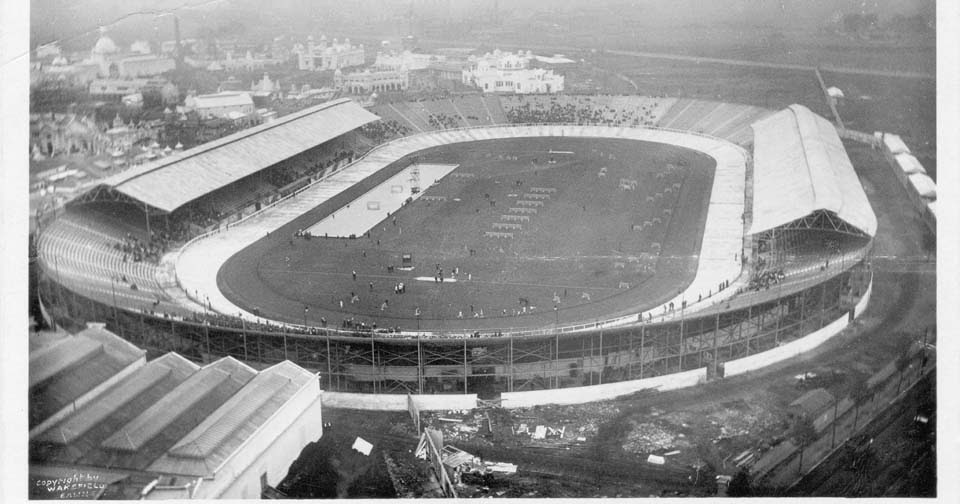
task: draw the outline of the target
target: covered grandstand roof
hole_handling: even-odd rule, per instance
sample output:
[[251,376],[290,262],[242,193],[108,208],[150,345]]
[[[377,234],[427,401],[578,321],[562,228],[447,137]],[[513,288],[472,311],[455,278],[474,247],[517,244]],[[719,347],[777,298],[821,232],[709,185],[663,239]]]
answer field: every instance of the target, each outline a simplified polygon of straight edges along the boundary
[[161,210],[170,212],[186,203],[263,169],[378,119],[379,118],[349,99],[339,99],[315,106],[268,123],[244,130],[165,158],[133,168],[105,180],[105,184],[119,192]]
[[875,234],[877,221],[869,202],[836,131],[831,123],[799,104],[790,107],[752,124],[754,132],[754,165],[753,218],[750,234],[762,232],[800,219],[820,210],[831,212],[850,225],[870,236]]

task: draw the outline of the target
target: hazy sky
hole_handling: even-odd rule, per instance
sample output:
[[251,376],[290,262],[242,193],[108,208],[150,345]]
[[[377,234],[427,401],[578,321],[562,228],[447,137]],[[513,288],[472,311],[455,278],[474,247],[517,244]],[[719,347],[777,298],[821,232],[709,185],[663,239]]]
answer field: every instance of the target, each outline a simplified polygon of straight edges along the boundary
[[835,12],[875,12],[883,19],[897,14],[934,16],[936,0],[273,0],[266,2],[259,0],[32,0],[31,5],[31,40],[33,44],[62,40],[67,47],[75,43],[84,47],[100,25],[108,25],[122,40],[127,32],[132,37],[157,27],[167,39],[172,33],[172,21],[155,19],[159,13],[175,11],[180,15],[184,36],[192,36],[197,26],[219,25],[233,19],[242,19],[245,24],[261,22],[274,25],[309,29],[308,22],[321,24],[326,20],[355,19],[358,23],[365,19],[401,18],[410,11],[434,16],[446,12],[452,17],[476,16],[497,7],[503,16],[524,17],[538,11],[561,16],[576,12],[587,12],[615,23],[623,23],[626,18],[640,26],[674,26],[694,23],[767,24],[785,28],[815,26]]

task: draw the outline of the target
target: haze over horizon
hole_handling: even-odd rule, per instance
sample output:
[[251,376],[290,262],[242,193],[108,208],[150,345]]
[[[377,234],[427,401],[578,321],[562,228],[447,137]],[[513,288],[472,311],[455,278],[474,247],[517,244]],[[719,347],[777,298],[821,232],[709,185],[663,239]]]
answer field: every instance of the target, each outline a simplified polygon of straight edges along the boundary
[[57,40],[68,50],[86,48],[96,39],[99,27],[104,26],[119,40],[128,43],[137,38],[173,38],[172,21],[158,16],[173,12],[179,14],[182,37],[196,37],[203,29],[235,37],[249,31],[293,32],[346,31],[362,28],[403,31],[407,24],[426,19],[456,22],[490,18],[495,10],[498,19],[517,22],[535,15],[540,19],[575,17],[592,21],[591,25],[620,27],[627,23],[636,28],[659,29],[701,24],[723,25],[731,27],[763,27],[779,29],[813,29],[837,13],[876,13],[882,22],[896,15],[935,18],[936,2],[932,0],[731,0],[705,2],[701,0],[512,0],[421,0],[399,1],[373,0],[274,0],[266,12],[258,0],[35,0],[30,3],[31,19],[30,48]]

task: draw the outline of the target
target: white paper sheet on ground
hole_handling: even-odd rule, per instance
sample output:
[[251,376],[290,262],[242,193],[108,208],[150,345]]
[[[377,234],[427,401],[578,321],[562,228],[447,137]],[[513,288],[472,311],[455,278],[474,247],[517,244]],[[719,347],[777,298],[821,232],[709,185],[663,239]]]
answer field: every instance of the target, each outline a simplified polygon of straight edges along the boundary
[[353,449],[361,453],[368,457],[374,445],[359,437],[358,436],[352,446],[352,450]]

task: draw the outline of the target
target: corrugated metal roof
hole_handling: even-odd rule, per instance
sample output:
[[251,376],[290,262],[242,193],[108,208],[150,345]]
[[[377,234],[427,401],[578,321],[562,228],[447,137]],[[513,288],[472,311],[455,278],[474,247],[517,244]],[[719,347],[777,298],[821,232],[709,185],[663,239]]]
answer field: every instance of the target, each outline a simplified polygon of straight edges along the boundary
[[196,373],[105,441],[101,447],[127,451],[136,451],[171,423],[181,414],[192,407],[201,400],[209,393],[229,379],[230,374],[215,368],[206,368]]
[[200,368],[177,354],[167,354],[151,362],[94,400],[69,418],[38,436],[36,440],[62,445],[73,443],[95,426],[105,420],[130,401],[156,386],[172,372],[173,368],[186,366],[194,371]]
[[145,352],[100,327],[91,327],[74,336],[65,338],[33,353],[30,360],[29,423],[31,429],[38,426],[124,369],[143,358]]
[[60,343],[64,339],[70,337],[70,334],[62,329],[58,328],[56,330],[50,331],[43,331],[31,333],[29,339],[29,352],[31,359],[35,352],[49,346]]
[[[313,398],[305,396],[293,399],[316,376],[296,365],[285,361],[262,371],[215,411],[150,466],[151,471],[174,474],[209,475],[235,452],[248,439],[282,408],[288,407],[283,414],[287,421],[291,421],[313,402]],[[320,391],[317,387],[316,400]]]
[[258,126],[241,131],[157,161],[133,168],[105,180],[105,184],[122,193],[156,208],[169,212],[197,198],[373,121],[379,118],[348,99],[341,99],[318,105]]
[[103,351],[103,345],[96,341],[83,337],[74,337],[65,339],[35,352],[30,356],[29,369],[29,385],[31,389],[42,383],[90,358],[94,355]]
[[171,455],[196,458],[206,458],[231,435],[235,430],[273,397],[281,392],[290,380],[280,376],[260,374],[256,377],[222,406],[212,415],[208,417],[169,451]]
[[793,105],[751,125],[754,131],[754,177],[752,234],[775,228],[806,216],[817,210],[831,211],[844,221],[871,236],[876,232],[877,220],[833,124],[800,105]]
[[225,92],[207,95],[201,95],[194,97],[194,105],[196,109],[219,107],[253,105],[253,101],[249,93],[241,92],[225,91]]

